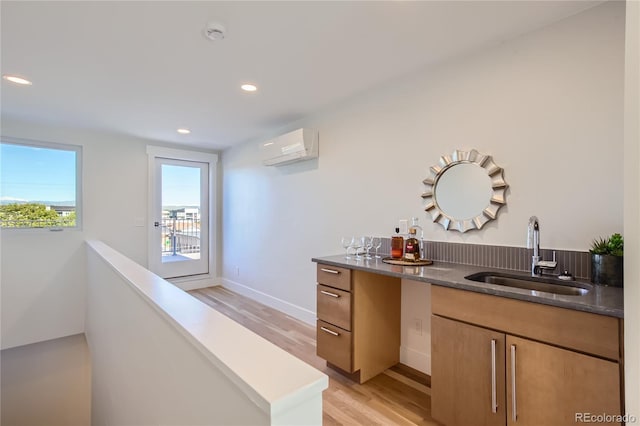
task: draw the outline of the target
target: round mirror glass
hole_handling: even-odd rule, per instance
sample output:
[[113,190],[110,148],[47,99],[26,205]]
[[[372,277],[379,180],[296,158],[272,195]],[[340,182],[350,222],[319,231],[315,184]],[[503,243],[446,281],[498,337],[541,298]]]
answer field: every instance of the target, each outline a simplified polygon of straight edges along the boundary
[[474,163],[462,163],[453,164],[440,175],[435,185],[435,201],[440,210],[445,214],[453,218],[460,220],[472,219],[485,209],[489,205],[493,192],[491,179],[484,168]]
[[499,209],[506,203],[505,192],[508,186],[504,180],[502,169],[493,162],[491,156],[482,154],[474,150],[467,151],[457,150],[451,154],[440,157],[439,162],[429,168],[429,175],[423,181],[425,188],[422,198],[426,201],[425,211],[430,215],[433,221],[440,224],[447,230],[452,230],[463,232],[474,229],[480,229],[488,222],[496,219]]

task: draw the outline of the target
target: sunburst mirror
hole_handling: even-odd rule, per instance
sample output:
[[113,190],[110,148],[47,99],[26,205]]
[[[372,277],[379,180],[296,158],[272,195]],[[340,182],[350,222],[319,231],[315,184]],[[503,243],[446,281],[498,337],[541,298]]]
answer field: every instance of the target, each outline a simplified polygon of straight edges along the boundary
[[423,182],[427,188],[421,197],[427,201],[425,211],[429,213],[433,221],[440,224],[447,230],[463,232],[475,229],[481,229],[487,222],[496,219],[499,209],[507,203],[505,193],[508,186],[504,179],[503,169],[496,165],[491,156],[482,154],[474,150],[466,151],[456,150],[451,155],[440,157],[438,164],[429,168],[429,175]]

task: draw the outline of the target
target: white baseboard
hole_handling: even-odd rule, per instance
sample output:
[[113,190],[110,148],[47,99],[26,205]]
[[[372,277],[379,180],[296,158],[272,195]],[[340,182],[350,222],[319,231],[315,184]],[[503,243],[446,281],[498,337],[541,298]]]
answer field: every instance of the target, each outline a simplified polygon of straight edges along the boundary
[[431,375],[431,358],[430,354],[424,353],[411,348],[405,346],[401,346],[400,351],[400,361],[401,363],[420,371],[426,374]]
[[215,278],[211,276],[205,275],[204,276],[184,277],[182,278],[166,279],[177,287],[185,291],[189,291],[199,289],[215,286],[220,284],[220,278]]
[[233,281],[222,277],[220,280],[223,287],[245,296],[270,307],[278,310],[292,317],[311,325],[316,326],[316,312],[305,309],[286,301],[277,298]]

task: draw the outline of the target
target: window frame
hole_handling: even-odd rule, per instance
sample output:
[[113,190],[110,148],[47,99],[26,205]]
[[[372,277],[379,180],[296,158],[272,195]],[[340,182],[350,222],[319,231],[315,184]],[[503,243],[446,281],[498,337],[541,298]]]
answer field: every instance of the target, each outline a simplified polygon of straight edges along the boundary
[[75,204],[76,222],[75,226],[69,227],[32,227],[14,228],[0,227],[0,232],[22,233],[45,232],[78,231],[82,231],[83,227],[83,200],[82,196],[83,192],[82,180],[83,162],[83,146],[77,145],[46,141],[35,140],[3,136],[0,136],[0,145],[5,144],[18,145],[36,148],[41,148],[75,152],[76,156],[75,173]]

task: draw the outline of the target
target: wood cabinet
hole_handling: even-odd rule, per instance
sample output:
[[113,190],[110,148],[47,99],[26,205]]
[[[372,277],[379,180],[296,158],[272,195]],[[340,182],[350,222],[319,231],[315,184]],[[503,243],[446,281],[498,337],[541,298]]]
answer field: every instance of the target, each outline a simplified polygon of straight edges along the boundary
[[353,378],[361,384],[399,362],[401,283],[399,278],[386,276],[363,271],[317,264],[317,355],[327,360],[328,364],[347,373],[353,373]]
[[615,318],[448,288],[433,286],[432,294],[432,416],[447,426],[466,425],[507,425],[511,426],[546,425],[559,426],[577,424],[576,417],[580,413],[619,415],[624,412],[621,386],[622,368],[621,341],[622,321]]
[[[522,338],[507,335],[506,347],[507,351],[507,424],[528,426],[549,425],[576,425],[576,413],[620,415],[621,411],[620,386],[620,371],[618,363]],[[621,423],[604,422],[599,424],[613,425]]]
[[436,316],[433,315],[431,325],[432,351],[432,375],[431,379],[432,393],[432,416],[445,425],[504,425],[506,409],[505,376],[505,334]]

